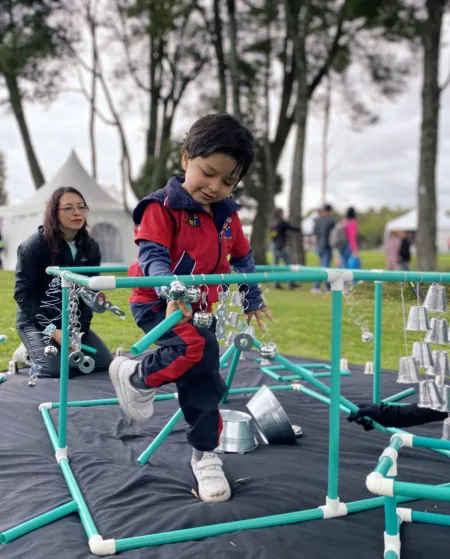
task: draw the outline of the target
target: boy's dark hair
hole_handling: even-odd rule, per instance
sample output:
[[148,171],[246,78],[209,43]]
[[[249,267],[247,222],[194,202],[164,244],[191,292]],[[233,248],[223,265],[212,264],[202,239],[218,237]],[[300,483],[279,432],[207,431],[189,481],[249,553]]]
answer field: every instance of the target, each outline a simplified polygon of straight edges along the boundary
[[333,210],[333,206],[332,208],[331,204],[326,204],[323,206],[323,210],[326,212],[332,212]]
[[356,212],[354,208],[353,207],[349,207],[347,211],[347,219],[356,219]]
[[189,130],[188,134],[183,143],[182,149],[186,152],[188,158],[191,159],[197,157],[207,157],[216,153],[221,153],[230,156],[237,161],[237,165],[235,169],[239,174],[239,181],[245,176],[253,160],[254,146],[253,137],[250,131],[236,119],[227,113],[218,113],[205,116],[196,121]]

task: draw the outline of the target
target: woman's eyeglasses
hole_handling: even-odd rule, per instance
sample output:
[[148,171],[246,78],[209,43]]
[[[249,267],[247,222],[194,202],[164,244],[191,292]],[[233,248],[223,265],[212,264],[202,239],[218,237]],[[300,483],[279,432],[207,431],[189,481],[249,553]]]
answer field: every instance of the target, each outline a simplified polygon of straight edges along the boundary
[[64,206],[58,209],[63,212],[67,215],[72,215],[78,212],[84,214],[88,213],[89,209],[88,207],[84,205],[79,205],[81,206]]

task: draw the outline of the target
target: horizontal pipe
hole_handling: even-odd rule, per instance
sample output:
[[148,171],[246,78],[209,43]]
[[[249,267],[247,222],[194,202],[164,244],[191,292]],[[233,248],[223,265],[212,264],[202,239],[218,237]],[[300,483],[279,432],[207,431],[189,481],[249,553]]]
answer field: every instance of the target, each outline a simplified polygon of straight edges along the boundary
[[450,450],[450,440],[445,440],[429,437],[423,437],[414,435],[412,445],[415,448],[422,448],[433,449],[433,450],[437,449],[441,449]]
[[381,400],[381,403],[387,404],[388,403],[393,403],[398,401],[415,393],[415,388],[408,388],[408,389]]
[[71,514],[75,513],[79,510],[76,501],[71,501],[67,503],[27,521],[0,534],[0,544],[6,544],[31,532]]
[[394,495],[398,495],[417,498],[418,499],[431,499],[441,501],[450,501],[450,488],[444,488],[440,486],[432,486],[424,484],[394,481]]
[[[118,405],[119,402],[117,398],[112,398],[110,399],[82,400],[83,401],[72,401],[67,403],[67,407],[90,407],[106,405]],[[160,394],[155,396],[155,401],[161,401],[175,399],[176,395],[173,393],[167,394]],[[54,402],[56,403],[51,403],[52,409],[58,409],[60,406],[59,402]]]
[[430,524],[441,525],[446,526],[450,526],[450,515],[417,511],[412,511],[412,522],[416,522]]
[[60,267],[59,270],[64,271],[68,271],[81,274],[85,274],[90,273],[90,274],[113,273],[124,273],[128,272],[128,266],[113,266],[103,265],[101,266],[86,266]]
[[[386,431],[393,434],[409,434],[408,432],[401,429],[390,427],[386,427]],[[438,448],[429,448],[432,450],[437,453],[438,453],[447,457],[450,457],[450,452],[449,450],[445,450]],[[441,440],[439,439],[433,439],[439,441]]]
[[172,314],[167,317],[135,343],[131,348],[131,352],[135,355],[139,355],[147,349],[169,330],[175,326],[184,316],[181,310],[177,309]]
[[83,350],[94,355],[97,354],[98,350],[97,349],[92,347],[85,344],[81,344],[81,350]]

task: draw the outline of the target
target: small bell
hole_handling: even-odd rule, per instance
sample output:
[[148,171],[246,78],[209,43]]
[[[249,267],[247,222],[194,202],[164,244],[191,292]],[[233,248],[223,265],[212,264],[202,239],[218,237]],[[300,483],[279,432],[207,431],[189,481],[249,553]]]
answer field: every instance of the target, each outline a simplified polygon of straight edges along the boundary
[[187,289],[185,285],[181,282],[176,280],[171,283],[168,290],[167,294],[169,299],[172,300],[182,300],[186,298]]
[[433,312],[446,312],[447,308],[446,295],[445,286],[438,284],[431,284],[428,289],[423,305],[428,311]]
[[399,371],[397,381],[397,383],[406,384],[419,383],[419,372],[416,360],[410,356],[405,357],[401,357],[399,361]]
[[439,345],[445,345],[449,343],[448,334],[448,324],[446,319],[433,317],[430,322],[430,329],[427,333],[424,340],[425,342],[434,344]]
[[417,363],[418,367],[425,368],[434,366],[434,362],[430,346],[427,342],[413,342],[412,355],[415,359]]
[[58,351],[58,350],[55,346],[51,345],[47,345],[44,350],[44,352],[45,356],[50,357],[57,355]]
[[364,330],[361,335],[361,339],[364,343],[368,343],[372,342],[373,338],[373,333],[367,330]]
[[275,358],[277,354],[277,347],[275,343],[271,342],[266,342],[268,343],[262,343],[259,350],[260,356],[263,359],[267,359],[271,360]]
[[201,295],[201,290],[196,286],[188,286],[186,290],[186,301],[189,303],[196,303],[200,301]]
[[213,316],[210,312],[199,311],[194,314],[193,319],[193,325],[199,328],[207,328],[211,327],[213,320]]
[[407,321],[406,330],[411,331],[428,331],[430,328],[427,310],[424,306],[412,306],[409,311],[408,319]]

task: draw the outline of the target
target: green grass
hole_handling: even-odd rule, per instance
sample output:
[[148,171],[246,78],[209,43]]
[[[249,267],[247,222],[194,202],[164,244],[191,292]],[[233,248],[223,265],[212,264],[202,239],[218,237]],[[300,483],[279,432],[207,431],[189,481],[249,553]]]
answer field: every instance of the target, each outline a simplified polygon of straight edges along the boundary
[[[330,355],[331,296],[327,294],[315,295],[310,294],[310,285],[304,284],[302,288],[293,292],[272,290],[270,285],[263,286],[266,299],[275,318],[265,339],[276,343],[281,352],[287,354],[328,360]],[[365,283],[356,286],[350,298],[344,299],[342,356],[347,358],[350,363],[361,364],[373,359],[373,343],[366,344],[361,341],[361,330],[353,321],[365,315],[362,321],[371,331],[373,324],[373,284]],[[397,369],[398,359],[405,354],[399,284],[388,285],[383,286],[383,313],[382,368]],[[112,301],[126,311],[127,317],[124,321],[109,313],[94,316],[93,327],[103,338],[113,352],[118,347],[123,347],[127,350],[142,334],[135,324],[128,308],[128,299],[130,290],[115,290],[109,294]],[[8,342],[0,344],[0,370],[6,370],[13,351],[19,345],[20,341],[15,329],[15,317],[16,307],[13,297],[14,276],[12,272],[0,271],[0,299],[2,305],[0,313],[0,334],[8,335]],[[384,254],[371,251],[360,254],[365,268],[384,268]],[[450,269],[450,255],[445,255],[439,258],[438,267],[442,271]],[[408,333],[409,351],[411,350],[411,342],[421,339],[420,335]],[[308,254],[308,265],[318,265],[317,256]],[[407,305],[415,303],[411,292],[407,290]],[[351,317],[348,313],[353,309]]]

